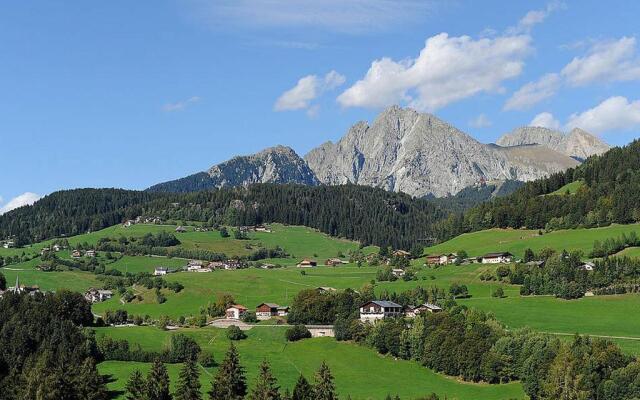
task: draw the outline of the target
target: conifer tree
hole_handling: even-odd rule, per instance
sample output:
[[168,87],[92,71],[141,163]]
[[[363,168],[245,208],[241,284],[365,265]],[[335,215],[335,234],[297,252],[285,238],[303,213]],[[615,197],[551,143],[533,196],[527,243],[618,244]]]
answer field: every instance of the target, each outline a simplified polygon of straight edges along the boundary
[[290,392],[288,388],[284,390],[284,392],[282,396],[281,395],[281,400],[292,400],[292,397]]
[[97,370],[94,358],[87,357],[85,360],[76,379],[76,386],[78,393],[83,399],[90,400],[104,400],[110,398],[107,394],[106,388]]
[[246,379],[244,373],[244,368],[240,365],[239,356],[236,348],[232,343],[229,348],[224,359],[221,364],[215,377],[212,382],[212,388],[209,394],[209,400],[236,400],[243,399],[247,391]]
[[185,362],[179,376],[179,380],[175,397],[176,400],[201,400],[202,398],[200,390],[201,387],[199,379],[199,374],[195,360],[190,356]]
[[294,400],[312,400],[314,396],[314,390],[312,386],[303,375],[300,375],[295,385],[291,399]]
[[267,360],[264,360],[260,366],[260,372],[255,386],[249,396],[249,400],[280,400],[279,387],[277,384],[277,380],[273,375],[271,371],[270,366]]
[[146,388],[147,398],[146,400],[171,400],[171,395],[169,389],[169,376],[165,365],[158,359],[156,359],[148,375]]
[[125,387],[127,393],[125,397],[128,400],[138,400],[144,398],[146,390],[146,383],[142,374],[139,370],[135,370],[130,376]]
[[324,361],[316,374],[316,384],[314,388],[315,400],[337,400],[338,397],[335,391],[335,386],[333,380],[334,379],[327,364]]

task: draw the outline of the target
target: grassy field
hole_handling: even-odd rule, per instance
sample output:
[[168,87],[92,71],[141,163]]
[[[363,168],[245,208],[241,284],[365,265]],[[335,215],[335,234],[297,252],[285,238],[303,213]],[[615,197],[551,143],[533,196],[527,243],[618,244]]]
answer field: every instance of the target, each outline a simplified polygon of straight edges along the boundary
[[569,195],[575,194],[578,190],[580,188],[584,186],[585,185],[583,181],[579,180],[567,184],[563,186],[555,191],[548,194],[549,195],[560,195],[571,194]]
[[[357,289],[375,279],[377,267],[358,267],[351,265],[339,267],[319,267],[302,271],[294,267],[266,270],[253,268],[240,270],[226,271],[220,270],[209,273],[193,273],[183,272],[166,275],[167,280],[180,282],[186,288],[179,293],[167,293],[167,300],[163,305],[152,302],[132,303],[121,305],[116,298],[106,302],[94,305],[94,312],[101,313],[108,309],[123,308],[134,314],[155,316],[166,315],[173,317],[195,315],[199,312],[200,307],[215,301],[218,294],[227,293],[234,295],[236,301],[251,308],[263,302],[274,302],[280,304],[289,304],[297,292],[304,289],[326,286],[342,289],[350,288]],[[490,297],[492,290],[501,285],[508,295],[517,296],[518,288],[511,285],[481,282],[477,277],[484,271],[494,271],[497,266],[474,265],[433,269],[423,268],[418,272],[419,280],[413,281],[377,282],[376,287],[377,293],[384,290],[400,292],[420,285],[424,287],[437,286],[447,289],[452,282],[466,283],[472,296]]]
[[632,247],[625,249],[617,254],[617,255],[622,256],[624,256],[636,258],[640,258],[640,247]]
[[[187,232],[174,234],[182,243],[178,246],[188,249],[200,249],[223,253],[230,257],[241,256],[246,256],[260,247],[274,248],[279,245],[293,257],[285,259],[270,260],[285,265],[296,265],[303,257],[315,258],[320,262],[342,253],[346,255],[349,251],[358,249],[358,243],[351,241],[332,237],[310,228],[298,226],[286,226],[279,224],[270,225],[272,232],[249,232],[249,240],[239,240],[232,237],[222,238],[218,231],[200,232],[194,231],[193,227],[186,227]],[[68,238],[69,243],[72,247],[82,243],[93,245],[97,244],[98,240],[105,237],[117,238],[121,236],[132,237],[141,237],[148,233],[158,233],[164,231],[174,233],[176,226],[170,225],[158,225],[139,224],[128,227],[117,225],[94,232]],[[25,254],[39,255],[40,249],[51,245],[51,240],[20,249],[8,249],[0,248],[0,256],[11,256]],[[378,250],[374,246],[363,249],[365,253]],[[229,227],[230,232],[234,229]]]
[[561,230],[539,235],[537,230],[493,229],[464,234],[443,243],[425,249],[426,254],[432,254],[454,252],[465,250],[471,256],[480,256],[488,252],[509,251],[518,257],[522,257],[526,248],[538,251],[546,247],[558,250],[580,250],[587,254],[591,251],[595,240],[603,241],[608,238],[616,238],[623,233],[640,232],[640,224],[631,224],[629,225],[612,225],[607,227],[587,229]]
[[40,262],[39,258],[27,262],[11,265],[0,269],[6,278],[8,286],[13,286],[18,276],[21,284],[28,285],[38,285],[42,290],[52,291],[62,289],[67,289],[81,292],[92,286],[99,287],[101,284],[93,273],[74,270],[68,271],[45,272],[35,269]]
[[[473,400],[525,399],[520,383],[494,385],[464,383],[435,373],[413,362],[384,357],[370,349],[349,343],[337,342],[330,338],[309,339],[293,343],[287,343],[284,338],[284,329],[280,327],[260,327],[247,331],[248,339],[236,343],[240,352],[242,364],[246,367],[250,386],[256,377],[259,364],[265,359],[269,360],[280,385],[291,390],[300,373],[311,380],[322,361],[327,361],[335,378],[336,387],[341,396],[349,395],[354,399],[382,399],[388,393],[409,399],[435,392],[450,399]],[[108,328],[98,329],[98,335],[104,334],[137,343],[149,350],[158,350],[168,344],[171,333],[148,327]],[[222,359],[229,343],[222,330],[211,328],[182,330],[183,332],[194,337],[205,350],[212,351],[217,362]],[[110,375],[116,380],[109,385],[111,390],[122,390],[128,376],[136,367],[147,372],[149,365],[140,363],[118,362],[106,362],[99,365],[99,372]],[[209,375],[216,370],[202,371],[201,377],[203,392],[210,389]],[[176,381],[180,365],[171,365],[169,370],[172,383]]]

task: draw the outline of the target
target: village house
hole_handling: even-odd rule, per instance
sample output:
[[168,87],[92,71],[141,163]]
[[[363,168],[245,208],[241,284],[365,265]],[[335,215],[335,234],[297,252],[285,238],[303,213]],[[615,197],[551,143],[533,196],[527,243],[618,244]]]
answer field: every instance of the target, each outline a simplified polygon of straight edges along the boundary
[[578,267],[580,270],[587,271],[593,271],[595,267],[595,264],[591,262],[585,262],[578,266]]
[[259,268],[264,269],[272,269],[276,267],[276,265],[275,264],[267,263],[261,263],[259,266]]
[[95,258],[97,254],[98,253],[94,250],[87,250],[85,253],[85,257]]
[[54,244],[52,247],[53,251],[57,252],[61,251],[63,247],[62,246],[58,244]]
[[258,320],[266,320],[278,316],[283,317],[288,315],[289,307],[287,306],[279,306],[278,304],[270,303],[262,303],[256,307],[256,316]]
[[429,265],[444,265],[454,263],[457,258],[457,256],[454,252],[449,254],[444,254],[430,255],[426,257],[426,264]]
[[187,231],[183,226],[178,226],[177,228],[176,226],[175,232],[179,233],[183,233]]
[[392,269],[392,273],[394,276],[399,278],[404,276],[405,275],[405,271],[402,269]]
[[213,261],[208,264],[208,267],[211,269],[224,269],[224,263],[220,261]]
[[411,254],[411,253],[404,250],[397,250],[393,252],[393,256],[395,257],[406,258],[410,258]]
[[372,322],[387,318],[393,318],[403,315],[402,306],[391,301],[375,300],[374,301],[370,301],[364,304],[360,308],[360,320],[363,322]]
[[42,248],[40,252],[41,256],[45,256],[44,255],[49,253],[50,252],[50,248],[48,247],[44,247],[46,248]]
[[338,290],[332,287],[319,287],[315,289],[320,293],[324,294],[328,293],[332,293],[337,291]]
[[306,329],[307,328],[311,334],[311,338],[322,337],[335,337],[334,325],[306,325]]
[[210,266],[205,267],[202,261],[194,260],[192,260],[188,263],[186,268],[188,272],[212,272],[212,270]]
[[327,266],[339,266],[344,264],[348,264],[348,262],[346,261],[344,261],[338,258],[330,258],[326,260],[324,264]]
[[82,256],[82,252],[81,254],[80,250],[73,250],[71,254],[71,257],[74,258],[80,258]]
[[429,303],[425,303],[418,306],[410,306],[412,305],[406,307],[404,312],[406,317],[413,318],[421,314],[426,312],[435,313],[442,311],[442,308],[434,304]]
[[270,233],[272,232],[270,228],[268,226],[262,225],[258,225],[254,228],[256,232],[261,232]]
[[242,263],[238,260],[234,259],[228,259],[230,260],[226,260],[223,264],[223,268],[226,270],[233,270],[238,269],[242,267]]
[[156,276],[162,276],[167,274],[168,272],[168,268],[164,267],[155,267],[153,275]]
[[494,253],[489,253],[481,257],[481,264],[490,264],[507,263],[511,263],[513,259],[513,255],[509,252],[498,252]]
[[236,304],[235,304],[226,309],[225,314],[227,319],[234,319],[238,320],[242,318],[247,313],[248,309],[242,305]]
[[532,267],[536,267],[540,268],[544,267],[545,263],[545,261],[543,260],[534,260],[526,263],[526,265]]
[[10,241],[5,241],[3,244],[3,248],[5,248],[6,249],[15,247],[15,243],[16,242],[8,240]]
[[105,290],[90,288],[84,294],[84,298],[91,303],[95,303],[105,301],[112,298],[113,294],[111,290]]
[[310,260],[312,259],[305,258],[299,263],[297,265],[298,268],[309,268],[317,266],[317,262],[314,260]]
[[135,224],[136,222],[133,220],[128,220],[123,223],[123,227],[129,227]]

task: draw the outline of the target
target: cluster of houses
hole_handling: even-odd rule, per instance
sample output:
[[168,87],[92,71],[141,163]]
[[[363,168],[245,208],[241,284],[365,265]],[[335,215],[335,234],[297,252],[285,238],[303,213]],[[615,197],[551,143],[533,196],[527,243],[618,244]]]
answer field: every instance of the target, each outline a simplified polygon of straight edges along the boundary
[[64,249],[65,247],[59,244],[55,244],[50,247],[45,247],[41,249],[40,253],[42,256],[51,252],[58,252]]
[[32,296],[37,293],[41,293],[39,286],[35,285],[31,286],[22,285],[19,280],[19,276],[16,276],[16,282],[14,286],[10,287],[5,290],[0,290],[0,298],[2,298],[5,293],[24,294],[28,294]]
[[2,243],[2,247],[6,249],[13,248],[15,247],[15,242],[12,240],[7,240]]
[[387,318],[394,318],[403,316],[413,318],[422,313],[429,312],[434,313],[442,311],[442,308],[434,304],[429,303],[425,303],[418,306],[411,306],[403,307],[395,302],[382,300],[373,300],[362,305],[359,310],[360,316],[360,321],[365,322],[372,323],[379,320]]
[[72,251],[71,256],[72,258],[77,259],[83,257],[95,258],[97,255],[97,251],[93,250],[88,250],[84,251],[84,253],[80,250],[77,249]]
[[[334,267],[350,263],[348,261],[335,257],[333,258],[328,258],[324,263],[325,266],[329,266]],[[305,258],[297,264],[297,268],[309,268],[316,267],[318,264],[316,260],[308,258]]]
[[[465,258],[459,261],[464,264],[471,264],[475,263],[490,264],[509,263],[513,262],[513,255],[509,252],[495,252],[493,253],[488,253],[480,257]],[[447,254],[440,254],[428,255],[425,260],[425,265],[446,265],[455,263],[459,258],[456,253],[449,253]]]
[[[260,303],[255,310],[257,320],[267,320],[276,317],[284,317],[288,315],[289,310],[289,306],[283,306],[273,303]],[[228,307],[225,313],[226,318],[239,320],[245,316],[248,311],[248,308],[242,305],[236,304]]]
[[162,222],[161,218],[157,217],[145,217],[139,216],[134,219],[130,219],[123,222],[122,226],[126,228],[136,224],[158,224],[162,223]]
[[114,293],[110,290],[107,290],[91,288],[84,293],[84,298],[88,301],[92,303],[96,303],[105,301],[111,299]]

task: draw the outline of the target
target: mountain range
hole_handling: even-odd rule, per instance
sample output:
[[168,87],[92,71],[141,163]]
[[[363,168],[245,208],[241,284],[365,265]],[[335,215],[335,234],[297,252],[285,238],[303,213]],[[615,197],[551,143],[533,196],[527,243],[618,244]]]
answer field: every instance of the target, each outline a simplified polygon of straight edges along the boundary
[[610,147],[596,137],[580,129],[575,129],[568,134],[540,127],[521,127],[503,136],[494,144],[484,144],[432,114],[418,112],[412,109],[393,106],[380,113],[372,123],[358,122],[336,143],[327,142],[312,150],[302,158],[291,148],[284,146],[271,147],[252,155],[236,157],[211,167],[208,171],[152,186],[149,191],[183,192],[223,187],[244,186],[255,183],[295,183],[307,185],[336,185],[349,183],[383,188],[392,191],[400,191],[418,197],[431,196],[442,197],[455,194],[467,187],[493,181],[530,181],[577,166],[587,157],[605,152]]

